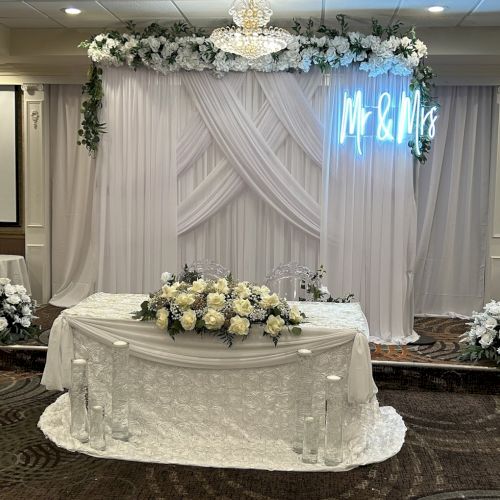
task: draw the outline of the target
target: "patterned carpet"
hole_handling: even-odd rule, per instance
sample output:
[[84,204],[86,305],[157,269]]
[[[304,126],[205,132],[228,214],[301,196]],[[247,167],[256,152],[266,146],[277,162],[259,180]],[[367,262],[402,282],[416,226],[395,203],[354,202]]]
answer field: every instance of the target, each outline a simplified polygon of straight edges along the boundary
[[54,400],[57,394],[45,391],[39,385],[39,377],[0,371],[0,499],[10,500],[29,499],[245,499],[253,500],[290,499],[420,499],[429,498],[434,500],[500,498],[500,396],[470,395],[427,392],[380,391],[380,403],[394,406],[400,412],[409,428],[405,445],[398,455],[383,463],[367,466],[344,473],[292,473],[221,469],[138,463],[99,459],[73,453],[58,448],[46,439],[36,426],[38,419],[44,408]]
[[[460,352],[459,338],[469,328],[466,320],[443,317],[415,317],[414,330],[420,335],[432,340],[434,343],[426,345],[409,345],[397,346],[379,345],[371,344],[372,360],[392,361],[422,363],[459,364],[470,364],[470,362],[466,362],[459,360]],[[495,366],[486,361],[485,365]]]

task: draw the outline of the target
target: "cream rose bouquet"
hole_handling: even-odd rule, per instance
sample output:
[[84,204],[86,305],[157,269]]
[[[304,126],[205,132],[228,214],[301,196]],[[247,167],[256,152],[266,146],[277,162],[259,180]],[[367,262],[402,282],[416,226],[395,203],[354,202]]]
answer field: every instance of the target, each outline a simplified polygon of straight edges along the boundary
[[24,287],[20,285],[15,285],[7,278],[0,278],[0,344],[11,344],[19,341],[26,340],[37,337],[39,332],[39,328],[33,325],[35,303],[34,303]]
[[473,322],[469,323],[471,327],[463,336],[459,342],[465,344],[463,353],[461,359],[476,361],[483,358],[495,361],[500,365],[500,302],[490,301],[484,308],[481,313],[473,312],[472,317]]
[[234,282],[230,277],[205,281],[200,275],[184,275],[184,280],[176,281],[174,276],[165,272],[162,276],[163,285],[160,290],[150,295],[150,299],[141,303],[141,310],[134,313],[134,318],[145,321],[154,320],[159,328],[164,329],[173,339],[178,334],[192,331],[198,334],[208,333],[216,336],[231,348],[235,338],[245,339],[249,335],[252,325],[262,325],[263,335],[269,337],[276,346],[281,335],[285,330],[294,335],[300,335],[302,329],[298,326],[305,316],[295,307],[290,307],[287,301],[270,292],[269,288],[253,284],[246,281]]

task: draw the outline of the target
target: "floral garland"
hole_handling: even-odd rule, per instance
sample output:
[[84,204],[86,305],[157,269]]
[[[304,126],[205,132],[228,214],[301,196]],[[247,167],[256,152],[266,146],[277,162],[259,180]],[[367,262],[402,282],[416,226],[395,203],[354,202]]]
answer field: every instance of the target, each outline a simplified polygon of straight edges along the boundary
[[35,304],[27,293],[26,289],[21,285],[12,285],[9,278],[0,278],[0,344],[9,344],[36,337],[36,335],[39,331],[38,327],[32,325],[32,322],[35,317],[34,312]]
[[472,327],[463,336],[460,342],[465,344],[463,353],[460,359],[477,361],[483,358],[494,361],[500,365],[500,302],[492,301],[484,307],[483,312],[478,313],[474,312],[472,316],[473,322],[468,324]]
[[[289,71],[308,72],[313,65],[317,66],[323,71],[357,64],[361,71],[365,71],[372,77],[389,73],[403,76],[412,75],[411,90],[420,90],[422,104],[426,109],[436,105],[429,91],[434,72],[424,63],[428,48],[417,38],[413,28],[402,34],[400,22],[385,28],[377,21],[372,19],[372,33],[368,35],[349,31],[344,15],[338,15],[339,30],[320,25],[316,30],[311,19],[304,28],[296,21],[294,27],[295,37],[286,49],[251,62],[245,58],[218,50],[203,31],[178,23],[166,28],[154,23],[141,33],[137,32],[133,24],[129,24],[129,33],[110,32],[99,34],[81,43],[80,47],[87,48],[88,55],[92,62],[88,83],[83,86],[83,93],[89,97],[83,104],[83,118],[79,143],[85,145],[91,154],[95,156],[105,125],[98,120],[103,96],[101,80],[102,66],[128,66],[132,68],[146,67],[164,74],[178,70],[195,71],[212,70],[218,77],[230,71],[243,72],[249,70],[266,72]],[[426,161],[426,154],[430,149],[430,140],[426,124],[418,145],[410,141],[409,146],[414,156],[422,163]]]
[[263,336],[269,336],[276,346],[285,327],[292,335],[300,335],[302,329],[298,326],[305,316],[295,306],[290,307],[286,300],[280,298],[275,294],[271,294],[269,288],[252,284],[246,281],[235,283],[230,277],[205,281],[199,274],[191,272],[185,273],[178,282],[170,272],[162,274],[163,287],[158,291],[150,295],[150,299],[141,303],[141,310],[134,313],[133,317],[142,321],[155,320],[158,327],[167,331],[172,338],[181,333],[192,331],[198,334],[209,333],[214,334],[230,348],[236,336],[244,340],[249,335],[251,325],[263,325]]

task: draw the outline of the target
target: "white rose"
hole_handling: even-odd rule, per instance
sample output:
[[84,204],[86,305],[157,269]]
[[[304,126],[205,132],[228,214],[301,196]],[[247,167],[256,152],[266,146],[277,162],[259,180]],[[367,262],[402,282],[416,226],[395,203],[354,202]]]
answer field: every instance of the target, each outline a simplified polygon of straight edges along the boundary
[[20,320],[20,324],[25,328],[27,328],[31,325],[31,321],[30,318],[26,317],[22,317]]
[[489,315],[483,323],[483,326],[487,328],[488,329],[494,329],[497,325],[498,322],[497,321],[494,317],[490,316]]
[[266,286],[265,285],[258,287],[254,287],[254,292],[262,296],[263,295],[267,295],[270,293],[270,289]]
[[482,336],[479,340],[479,344],[484,348],[486,348],[490,346],[495,338],[496,334],[496,331],[492,330],[486,330],[488,331],[484,334]]
[[11,280],[8,278],[0,278],[0,285],[3,285],[4,286],[11,283]]
[[195,328],[197,319],[196,314],[192,309],[189,309],[185,311],[180,319],[181,324],[184,329],[184,330],[189,331],[193,330]]
[[238,315],[243,316],[248,316],[252,313],[253,309],[253,307],[248,299],[244,298],[246,299],[235,299],[233,302],[233,309]]
[[6,319],[4,317],[0,317],[0,332],[4,330],[8,327],[8,323]]
[[22,305],[21,313],[25,316],[30,316],[31,314],[31,310],[29,306],[25,305],[23,307]]
[[412,42],[411,39],[405,36],[406,37],[401,38],[400,42],[402,47],[407,48],[411,43]]
[[21,302],[21,298],[17,294],[13,294],[13,295],[8,296],[6,300],[9,303],[15,305],[19,304]]
[[164,308],[162,308],[157,311],[156,316],[156,324],[158,328],[164,329],[168,328],[169,318],[168,311]]
[[273,293],[275,294],[270,295],[266,295],[262,296],[260,304],[262,308],[269,309],[276,306],[280,303],[280,300],[277,294]]
[[278,336],[283,328],[283,327],[285,323],[283,319],[279,316],[270,315],[268,319],[267,320],[266,325],[264,330],[273,337]]
[[238,296],[240,298],[245,299],[249,296],[251,292],[248,286],[247,287],[247,282],[240,282],[235,286],[234,290]]
[[31,303],[31,299],[29,295],[24,294],[24,295],[21,296],[21,301],[24,303]]
[[161,276],[161,280],[162,284],[166,284],[167,283],[172,279],[173,275],[172,273],[168,272],[163,272]]
[[207,283],[202,279],[198,279],[192,283],[191,288],[190,286],[190,291],[194,293],[203,293],[207,287]]
[[250,324],[249,319],[238,316],[233,316],[230,321],[230,325],[228,331],[233,334],[243,336],[248,334]]
[[210,330],[217,330],[221,328],[225,321],[224,315],[218,311],[214,309],[208,309],[203,318],[206,328]]
[[164,297],[168,299],[172,299],[176,297],[179,292],[178,290],[179,284],[177,282],[171,285],[164,285],[162,288],[162,297]]
[[214,287],[215,291],[225,294],[229,293],[228,283],[226,279],[224,278],[220,278],[214,283]]
[[217,309],[217,310],[222,308],[225,304],[225,295],[221,293],[209,293],[207,296],[207,306],[210,308]]
[[175,300],[176,305],[180,307],[181,309],[185,309],[191,306],[195,301],[196,300],[194,295],[187,293],[182,293],[178,294]]
[[289,318],[292,323],[297,324],[301,322],[302,320],[302,316],[297,306],[293,306],[290,310]]
[[16,293],[16,290],[14,286],[10,284],[6,284],[4,288],[4,293],[7,297]]
[[416,40],[415,45],[415,47],[419,56],[419,57],[423,57],[427,55],[427,46],[420,40]]

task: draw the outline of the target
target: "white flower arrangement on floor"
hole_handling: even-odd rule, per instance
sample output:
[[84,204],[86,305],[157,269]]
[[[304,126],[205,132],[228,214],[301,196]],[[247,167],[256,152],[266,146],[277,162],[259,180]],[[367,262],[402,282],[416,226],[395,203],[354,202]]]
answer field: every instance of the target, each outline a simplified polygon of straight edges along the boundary
[[463,336],[460,342],[466,344],[461,359],[476,361],[483,359],[493,360],[500,365],[500,303],[492,300],[484,308],[481,313],[473,312],[472,316],[473,322],[469,323],[471,327]]
[[149,299],[141,304],[141,310],[134,313],[134,318],[144,321],[155,320],[158,327],[165,330],[172,338],[184,332],[207,333],[215,335],[230,347],[237,336],[243,340],[250,334],[252,325],[263,325],[263,336],[269,336],[276,346],[281,335],[285,329],[294,335],[301,335],[301,328],[297,326],[306,316],[296,307],[290,307],[287,301],[270,292],[269,288],[252,284],[246,281],[233,282],[230,276],[216,280],[205,280],[191,271],[188,275],[184,274],[184,280],[176,281],[174,276],[169,273],[162,274],[163,287],[158,291],[150,295]]
[[11,280],[7,278],[0,278],[0,344],[9,344],[36,337],[36,333],[39,329],[33,325],[35,303],[31,299],[24,286],[11,284]]

